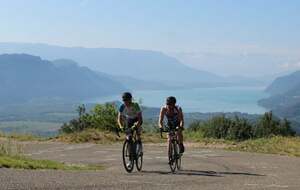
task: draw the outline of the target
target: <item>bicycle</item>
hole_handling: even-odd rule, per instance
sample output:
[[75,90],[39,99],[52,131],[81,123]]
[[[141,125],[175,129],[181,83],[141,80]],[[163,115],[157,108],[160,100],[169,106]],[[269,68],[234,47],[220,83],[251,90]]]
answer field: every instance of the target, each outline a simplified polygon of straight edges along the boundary
[[136,167],[138,171],[141,171],[142,170],[143,158],[143,154],[142,150],[143,146],[142,147],[142,142],[138,142],[136,138],[136,129],[128,128],[125,131],[126,137],[123,144],[123,148],[122,152],[123,162],[124,167],[127,172],[130,173],[132,172],[134,168],[134,164],[136,163]]
[[167,132],[169,137],[168,152],[169,165],[172,172],[173,173],[177,170],[175,169],[180,170],[181,168],[181,159],[182,155],[179,151],[179,145],[176,132],[178,131],[178,127],[168,127],[164,126],[164,128],[160,131],[161,135],[161,139],[162,138],[162,134],[163,132]]

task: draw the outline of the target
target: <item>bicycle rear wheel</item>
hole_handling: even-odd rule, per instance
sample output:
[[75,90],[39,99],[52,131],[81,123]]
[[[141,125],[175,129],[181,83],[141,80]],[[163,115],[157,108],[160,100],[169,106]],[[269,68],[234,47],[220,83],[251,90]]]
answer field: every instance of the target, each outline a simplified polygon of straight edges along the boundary
[[137,143],[136,146],[136,167],[138,171],[141,171],[142,170],[143,160],[142,143],[140,142],[141,143]]
[[122,150],[123,156],[123,164],[125,169],[128,173],[132,172],[132,171],[134,168],[134,158],[131,152],[132,145],[129,141],[125,140],[123,146],[123,152]]
[[169,164],[170,168],[173,173],[176,171],[177,164],[176,163],[176,146],[175,142],[172,142],[171,144],[170,142],[168,155],[169,159]]

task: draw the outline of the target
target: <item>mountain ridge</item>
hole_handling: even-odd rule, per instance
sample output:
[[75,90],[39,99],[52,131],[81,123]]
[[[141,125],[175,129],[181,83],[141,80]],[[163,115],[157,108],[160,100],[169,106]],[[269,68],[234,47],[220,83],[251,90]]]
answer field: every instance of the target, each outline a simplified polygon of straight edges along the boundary
[[300,102],[300,71],[296,71],[288,75],[282,76],[275,79],[271,85],[266,88],[266,92],[270,93],[270,97],[260,100],[258,101],[259,105],[272,110],[280,116],[290,118],[294,118],[298,121],[299,121],[300,115],[300,108],[299,110]]
[[80,67],[74,63],[71,67],[59,67],[50,61],[41,59],[40,57],[26,54],[2,54],[0,57],[0,101],[3,103],[14,103],[28,101],[32,99],[49,98],[60,98],[77,100],[94,97],[119,93],[126,89],[122,84],[118,82],[94,72],[86,67]]
[[169,84],[179,87],[184,87],[188,86],[193,87],[224,86],[233,85],[233,81],[229,81],[225,78],[206,71],[202,71],[194,69],[183,64],[175,58],[167,55],[161,52],[149,50],[139,50],[116,48],[94,48],[72,47],[63,47],[44,44],[22,43],[0,43],[0,53],[29,53],[27,54],[37,55],[49,60],[54,60],[64,58],[74,60],[82,66],[86,66],[94,70],[100,71],[112,75],[123,75],[146,81],[161,82]]

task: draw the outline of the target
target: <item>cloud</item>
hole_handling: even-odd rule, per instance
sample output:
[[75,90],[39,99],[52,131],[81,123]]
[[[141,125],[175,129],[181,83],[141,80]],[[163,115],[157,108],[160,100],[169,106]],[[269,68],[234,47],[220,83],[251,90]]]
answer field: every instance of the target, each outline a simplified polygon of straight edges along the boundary
[[296,61],[298,62],[287,62],[280,65],[281,68],[286,69],[299,69],[300,67],[300,61]]

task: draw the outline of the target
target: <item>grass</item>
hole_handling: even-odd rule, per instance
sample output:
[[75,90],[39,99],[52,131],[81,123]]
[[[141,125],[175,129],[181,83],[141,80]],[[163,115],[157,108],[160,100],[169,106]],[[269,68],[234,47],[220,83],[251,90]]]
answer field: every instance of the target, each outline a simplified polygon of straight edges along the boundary
[[[300,137],[284,137],[278,136],[267,138],[253,139],[239,142],[231,140],[208,138],[204,138],[201,132],[196,132],[184,131],[184,143],[193,143],[195,146],[203,148],[217,148],[229,150],[234,151],[241,151],[252,152],[265,153],[276,154],[300,157]],[[88,143],[86,142],[101,144],[112,144],[118,142],[123,142],[124,138],[124,133],[120,133],[121,137],[117,137],[117,135],[111,132],[103,131],[96,129],[88,129],[83,131],[70,134],[62,134],[53,139],[54,141],[58,141],[70,143]],[[162,143],[166,142],[165,136],[162,140],[159,133],[149,132],[144,132],[142,138],[144,143]],[[20,135],[14,134],[12,135],[2,135],[2,137],[7,137],[10,139],[21,141],[46,140],[30,135]],[[12,150],[7,150],[4,152],[11,154]],[[15,147],[16,150],[21,148]],[[0,154],[1,152],[1,145],[0,147]]]
[[1,167],[8,168],[29,169],[44,169],[65,170],[98,170],[103,168],[100,166],[96,166],[76,165],[67,165],[63,163],[58,162],[49,160],[36,160],[22,156],[14,155],[0,155],[0,169]]
[[203,137],[203,135],[199,130],[198,132],[184,131],[183,136],[184,134],[184,140],[187,142],[196,143],[200,143],[206,145],[221,145],[225,146],[226,145],[231,146],[229,145],[234,145],[238,142],[235,141],[223,139],[207,138]]
[[300,157],[300,137],[288,137],[274,136],[276,137],[267,138],[263,138],[251,140],[249,140],[236,144],[236,146],[229,147],[227,148],[228,150],[241,151],[252,152],[265,153],[276,154],[292,156]]
[[8,139],[0,141],[0,168],[8,168],[29,169],[45,169],[66,170],[98,170],[103,169],[103,167],[94,165],[73,165],[75,164],[70,165],[54,161],[48,160],[37,160],[29,158],[26,157],[22,155],[22,149],[21,145],[17,143],[10,138],[8,138]]
[[252,152],[261,153],[276,154],[292,156],[300,157],[300,137],[288,137],[276,136],[268,138],[264,138],[252,139],[244,141],[238,141],[222,139],[204,138],[201,132],[184,132],[185,142],[192,142],[196,143],[203,148],[207,147],[208,148],[220,148],[233,151],[239,151]]
[[73,143],[84,143],[88,142],[100,144],[109,144],[121,141],[123,140],[120,138],[115,134],[110,132],[98,130],[96,129],[88,129],[80,132],[76,132],[68,134],[62,134],[53,139],[64,142]]
[[[86,130],[79,132],[72,133],[68,134],[62,134],[56,137],[55,140],[71,143],[84,143],[88,142],[100,144],[110,144],[118,142],[123,142],[124,140],[124,133],[120,133],[120,137],[119,137],[114,133],[106,131],[104,131],[96,129],[86,129]],[[165,142],[165,140],[160,138],[160,135],[157,133],[143,133],[142,138],[144,143],[156,143]]]
[[23,134],[13,133],[5,134],[0,132],[0,137],[2,138],[14,140],[21,141],[45,141],[49,138],[43,138],[45,137],[38,136],[31,134]]

